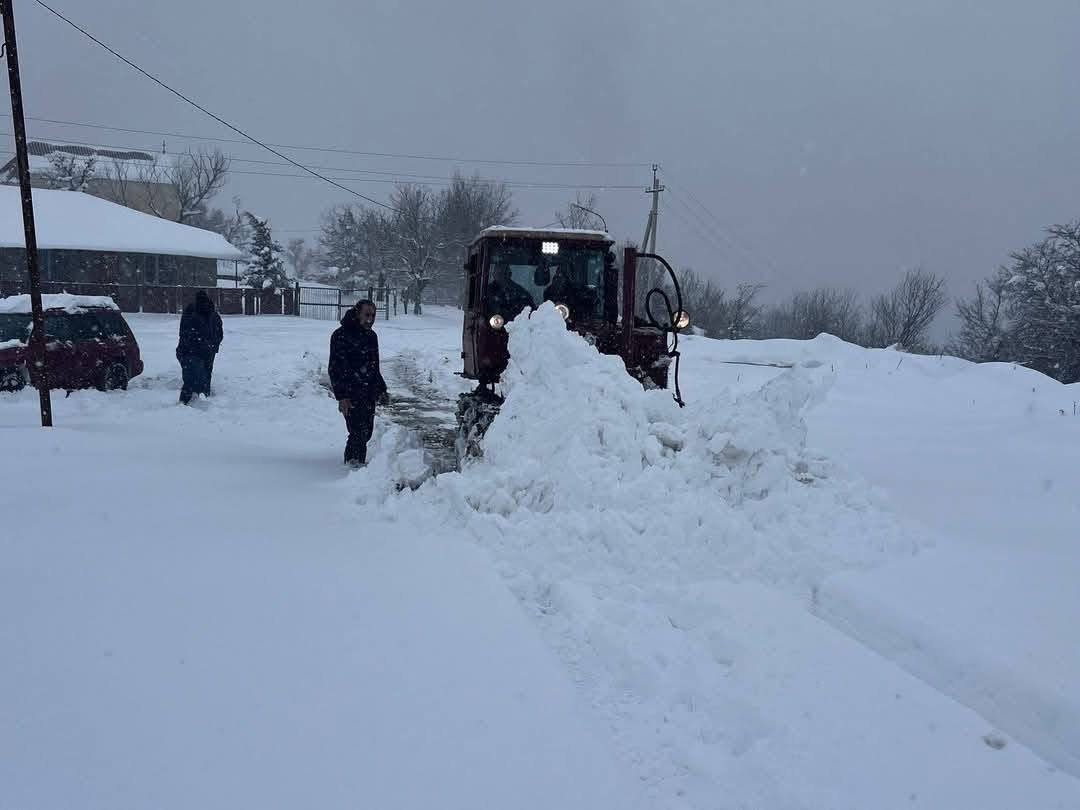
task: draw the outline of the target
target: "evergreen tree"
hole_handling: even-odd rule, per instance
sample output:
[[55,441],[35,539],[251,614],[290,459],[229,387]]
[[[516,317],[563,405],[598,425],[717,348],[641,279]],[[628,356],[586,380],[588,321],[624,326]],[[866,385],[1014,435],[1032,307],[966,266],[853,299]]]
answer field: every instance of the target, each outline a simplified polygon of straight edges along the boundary
[[281,245],[273,240],[268,220],[260,219],[249,212],[244,212],[251,234],[249,249],[251,256],[244,278],[246,284],[256,289],[274,291],[287,287],[289,283],[284,264],[280,256],[282,249]]

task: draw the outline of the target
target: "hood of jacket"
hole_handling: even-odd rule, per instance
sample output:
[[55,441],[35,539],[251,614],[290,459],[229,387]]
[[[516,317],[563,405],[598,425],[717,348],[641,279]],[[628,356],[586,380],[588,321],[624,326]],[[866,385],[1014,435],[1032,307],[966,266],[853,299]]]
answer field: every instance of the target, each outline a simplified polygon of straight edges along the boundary
[[343,328],[351,330],[361,330],[364,328],[360,322],[358,313],[354,307],[350,307],[341,318],[340,323]]

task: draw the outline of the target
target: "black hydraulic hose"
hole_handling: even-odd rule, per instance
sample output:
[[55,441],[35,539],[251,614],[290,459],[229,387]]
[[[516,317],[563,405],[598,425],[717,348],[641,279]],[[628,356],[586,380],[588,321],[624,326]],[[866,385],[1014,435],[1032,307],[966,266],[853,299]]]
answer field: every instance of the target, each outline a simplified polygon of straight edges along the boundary
[[[676,297],[677,307],[673,308],[668,293],[658,286],[651,289],[645,296],[645,313],[650,325],[672,335],[672,339],[667,349],[667,356],[673,358],[675,367],[674,378],[674,399],[681,408],[686,406],[682,398],[679,380],[681,354],[678,349],[678,340],[680,329],[676,317],[684,314],[682,293],[677,277],[673,269],[665,259],[657,254],[639,253],[638,259],[650,259],[658,261],[665,267],[673,284]],[[662,298],[668,317],[666,325],[658,322],[651,310],[653,295]]]

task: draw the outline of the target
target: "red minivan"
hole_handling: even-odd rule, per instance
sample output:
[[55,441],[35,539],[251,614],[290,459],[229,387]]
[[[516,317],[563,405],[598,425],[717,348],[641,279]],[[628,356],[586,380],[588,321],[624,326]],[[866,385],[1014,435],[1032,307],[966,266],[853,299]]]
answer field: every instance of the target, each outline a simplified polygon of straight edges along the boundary
[[[71,390],[94,387],[103,390],[126,389],[129,380],[142,373],[143,367],[137,342],[128,324],[110,299],[64,295],[47,295],[42,297],[45,310],[47,363],[49,388]],[[29,383],[36,383],[36,376],[31,370],[29,342],[32,325],[28,295],[0,299],[0,391],[17,391]]]

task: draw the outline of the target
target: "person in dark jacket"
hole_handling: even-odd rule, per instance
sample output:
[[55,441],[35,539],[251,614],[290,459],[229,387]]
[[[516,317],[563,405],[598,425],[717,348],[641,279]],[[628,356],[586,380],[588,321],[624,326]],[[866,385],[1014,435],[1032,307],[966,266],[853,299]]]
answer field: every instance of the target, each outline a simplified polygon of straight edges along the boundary
[[510,266],[504,263],[499,263],[493,270],[492,277],[487,290],[487,295],[489,314],[500,314],[507,321],[512,320],[525,309],[534,307],[535,303],[529,292],[513,279]]
[[575,281],[568,267],[558,266],[550,283],[546,288],[543,295],[545,301],[564,304],[569,309],[571,321],[586,319],[594,316],[597,305],[597,297],[596,292]]
[[348,432],[344,461],[348,465],[355,467],[366,465],[367,444],[372,435],[376,404],[388,405],[387,387],[380,370],[378,340],[373,328],[376,315],[376,306],[371,300],[362,300],[346,312],[341,321],[341,326],[332,333],[330,344],[329,376],[340,413],[344,416]]
[[213,303],[205,291],[200,290],[196,293],[195,302],[186,307],[181,317],[176,355],[182,369],[183,383],[179,401],[186,405],[196,393],[209,396],[215,356],[223,340],[223,329],[221,317],[216,311]]

